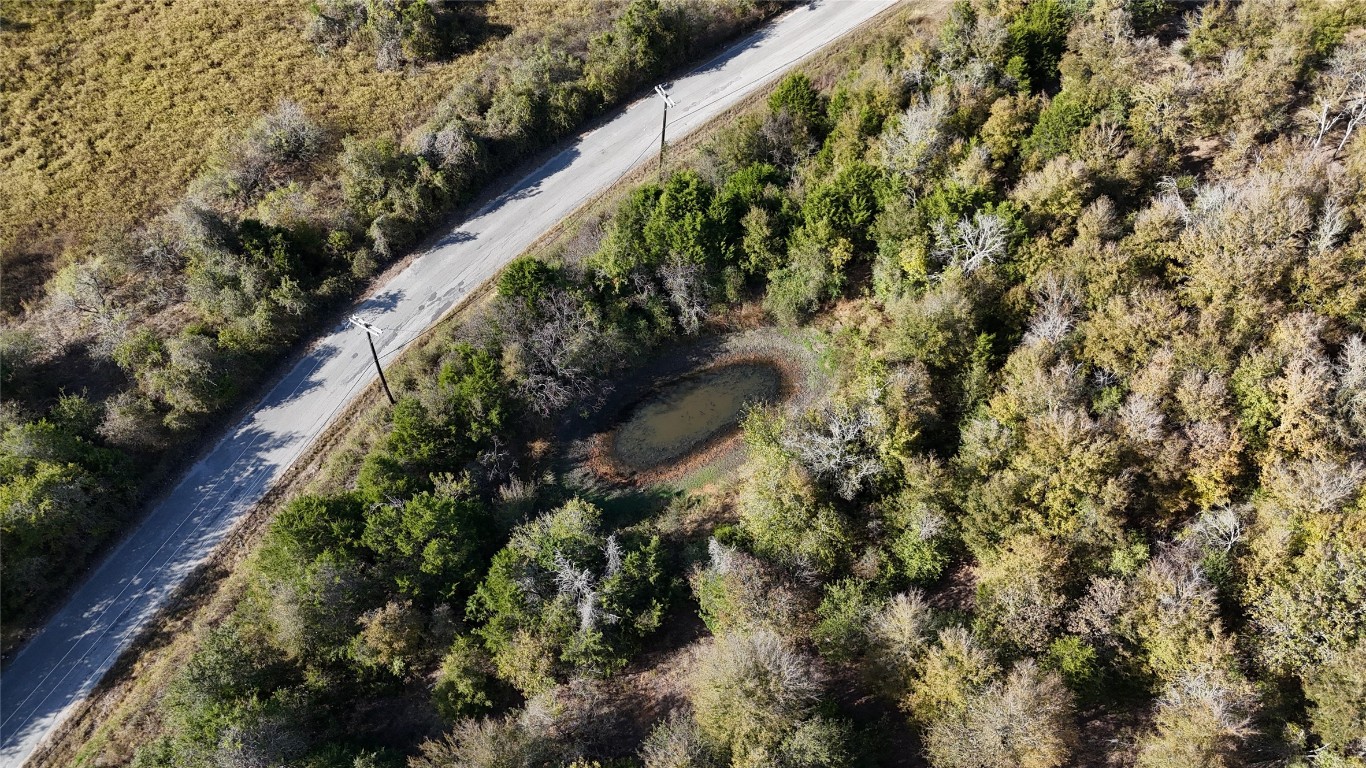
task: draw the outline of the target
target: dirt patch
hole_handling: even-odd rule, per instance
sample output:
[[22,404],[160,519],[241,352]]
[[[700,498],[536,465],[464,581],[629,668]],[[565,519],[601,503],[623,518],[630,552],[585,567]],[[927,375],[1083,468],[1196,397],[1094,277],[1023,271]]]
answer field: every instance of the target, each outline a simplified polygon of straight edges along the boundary
[[687,707],[687,691],[698,648],[710,636],[690,602],[685,609],[675,610],[657,635],[657,643],[634,661],[626,671],[604,682],[603,690],[607,710],[617,714],[621,717],[620,731],[613,740],[615,748],[609,757],[630,757],[656,724],[665,719],[673,712]]

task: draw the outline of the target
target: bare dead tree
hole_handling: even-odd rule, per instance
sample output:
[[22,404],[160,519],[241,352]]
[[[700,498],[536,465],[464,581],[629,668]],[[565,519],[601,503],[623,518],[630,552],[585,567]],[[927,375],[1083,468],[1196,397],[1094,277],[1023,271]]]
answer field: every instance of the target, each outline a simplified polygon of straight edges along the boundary
[[1198,668],[1187,671],[1166,687],[1157,705],[1160,718],[1164,714],[1188,720],[1199,716],[1194,713],[1204,714],[1199,720],[1215,727],[1223,738],[1238,741],[1253,735],[1251,712],[1255,706],[1255,696],[1248,685],[1229,678],[1229,673],[1211,668]]
[[714,755],[699,727],[689,713],[676,711],[665,720],[657,724],[641,747],[640,754],[646,768],[715,768],[721,765]]
[[1348,226],[1348,212],[1338,199],[1330,198],[1324,202],[1320,212],[1319,223],[1310,241],[1310,249],[1320,255],[1326,255],[1337,246],[1339,237],[1345,232]]
[[597,320],[566,290],[556,289],[530,307],[519,301],[501,303],[498,323],[505,337],[520,355],[524,370],[519,392],[534,412],[546,417],[577,399],[601,389],[598,374],[611,366],[615,359],[615,343],[603,333]]
[[1033,660],[1028,659],[1016,663],[1004,682],[993,682],[967,700],[965,707],[934,722],[927,731],[926,748],[934,764],[946,768],[983,768],[987,766],[1029,766],[1052,767],[1066,765],[1077,743],[1073,698],[1056,672],[1041,670]]
[[697,333],[709,314],[705,278],[702,267],[675,255],[659,268],[658,273],[663,284],[667,297],[678,313],[678,321],[685,334],[692,335]]
[[608,537],[603,550],[606,563],[602,573],[596,576],[589,567],[581,567],[559,552],[554,555],[554,569],[552,574],[559,597],[573,604],[580,618],[580,633],[590,632],[600,621],[607,624],[616,624],[621,618],[605,610],[601,597],[600,588],[603,582],[616,574],[621,568],[622,551],[616,537],[612,535]]
[[414,143],[416,152],[437,167],[445,171],[448,178],[459,184],[467,182],[478,169],[482,161],[480,146],[476,142],[475,137],[466,122],[458,118],[435,130],[427,130],[420,133]]
[[289,764],[303,756],[307,749],[307,743],[301,735],[275,717],[263,717],[249,724],[235,724],[225,730],[213,757],[213,763],[222,768],[272,768]]
[[255,122],[235,149],[228,170],[227,196],[240,203],[255,199],[260,193],[283,182],[304,164],[316,158],[321,149],[324,137],[321,128],[309,118],[298,103],[285,99]]
[[1312,108],[1307,111],[1316,133],[1313,146],[1318,149],[1330,132],[1338,125],[1342,125],[1342,136],[1333,151],[1334,156],[1344,148],[1356,129],[1366,118],[1366,41],[1355,38],[1346,41],[1336,49],[1319,79],[1318,92]]
[[921,95],[914,96],[910,105],[882,135],[882,150],[884,163],[889,167],[907,176],[916,176],[922,173],[932,160],[941,152],[947,141],[943,126],[950,113],[948,97],[937,89],[927,98]]
[[1366,467],[1359,461],[1344,462],[1318,458],[1313,460],[1278,463],[1268,468],[1265,473],[1265,485],[1288,508],[1322,514],[1332,514],[1338,512],[1358,494],[1366,480]]
[[1151,397],[1143,394],[1131,393],[1117,413],[1119,423],[1127,436],[1137,442],[1151,444],[1158,442],[1164,434],[1165,417]]
[[939,259],[959,268],[965,274],[969,274],[996,261],[1005,254],[1009,232],[1004,221],[996,214],[979,214],[973,217],[960,219],[951,229],[941,223],[936,234],[937,246],[935,254]]
[[1225,554],[1230,553],[1242,539],[1245,532],[1243,520],[1247,510],[1243,507],[1225,505],[1203,511],[1189,529],[1189,536],[1203,546],[1220,550]]
[[1072,314],[1075,301],[1071,287],[1053,275],[1048,275],[1035,294],[1039,307],[1030,323],[1030,327],[1024,338],[1025,344],[1055,343],[1060,342],[1071,330],[1073,326]]
[[796,454],[800,462],[818,478],[833,484],[838,494],[845,499],[853,499],[868,482],[882,475],[887,470],[877,454],[876,446],[886,427],[886,418],[881,407],[871,401],[857,406],[844,403],[830,403],[815,414],[801,427],[783,437],[783,446]]
[[1355,442],[1366,442],[1366,339],[1359,335],[1352,335],[1345,344],[1335,369],[1338,379],[1336,402],[1348,429],[1350,429]]

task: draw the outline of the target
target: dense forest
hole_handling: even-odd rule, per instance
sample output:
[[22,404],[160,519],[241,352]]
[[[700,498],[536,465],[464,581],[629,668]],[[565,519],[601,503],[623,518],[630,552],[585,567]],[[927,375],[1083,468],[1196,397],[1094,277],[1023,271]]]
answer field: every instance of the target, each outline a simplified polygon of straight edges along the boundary
[[5,270],[0,351],[0,598],[6,648],[55,604],[94,557],[135,519],[137,511],[222,417],[252,395],[284,354],[488,183],[665,73],[706,53],[775,10],[765,2],[632,1],[439,3],[422,0],[285,0],[210,7],[202,3],[7,3],[0,16],[0,89],[8,105],[0,127],[0,244]]
[[[1366,126],[1366,7],[1327,0],[1174,3],[1161,0],[965,0],[946,8],[936,29],[891,21],[865,33],[846,55],[785,77],[762,105],[734,119],[664,179],[628,190],[610,216],[544,258],[521,257],[504,270],[487,314],[439,338],[401,381],[398,405],[374,414],[382,433],[338,488],[289,499],[244,567],[249,585],[232,613],[208,628],[157,704],[158,733],[136,755],[135,766],[638,766],[932,766],[938,768],[1092,766],[1366,766]],[[659,493],[631,506],[579,493],[552,471],[556,422],[597,407],[614,379],[693,337],[751,327],[757,313],[780,332],[814,339],[830,380],[815,403],[752,409],[743,422],[745,462],[698,493]],[[439,167],[399,149],[348,145],[344,157],[403,157],[416,171],[399,187],[341,180],[371,214],[367,251],[426,219],[400,215]],[[99,422],[87,401],[66,399],[23,435],[60,434]],[[232,312],[217,339],[252,338],[248,313]],[[147,364],[154,373],[180,359],[170,352]],[[265,250],[278,234],[257,222]]]

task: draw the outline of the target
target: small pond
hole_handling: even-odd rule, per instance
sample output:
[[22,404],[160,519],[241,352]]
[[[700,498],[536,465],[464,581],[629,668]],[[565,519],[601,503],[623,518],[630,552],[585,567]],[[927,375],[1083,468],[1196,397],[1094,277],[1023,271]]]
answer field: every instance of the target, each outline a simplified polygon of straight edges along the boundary
[[679,459],[734,430],[749,404],[774,402],[782,390],[782,373],[775,365],[745,361],[698,372],[673,382],[635,407],[617,429],[612,446],[613,459],[631,469],[644,470]]

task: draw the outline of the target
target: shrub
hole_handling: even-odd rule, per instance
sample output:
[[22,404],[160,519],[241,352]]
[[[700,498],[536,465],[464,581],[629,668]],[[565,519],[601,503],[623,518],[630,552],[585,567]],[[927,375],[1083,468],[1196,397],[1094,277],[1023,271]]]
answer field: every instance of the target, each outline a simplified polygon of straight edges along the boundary
[[1010,539],[995,559],[981,566],[977,590],[978,616],[996,646],[1040,653],[1049,647],[1062,623],[1062,613],[1067,601],[1063,590],[1068,564],[1059,545],[1044,539],[1028,536],[1017,536]]
[[658,627],[665,598],[658,539],[627,549],[614,537],[600,533],[600,511],[586,502],[575,500],[515,529],[508,545],[495,556],[488,575],[468,603],[471,617],[485,623],[477,630],[492,656],[500,676],[525,692],[541,692],[556,678],[575,668],[606,674],[622,667],[637,641]]
[[0,411],[0,541],[3,545],[0,576],[0,608],[14,617],[33,607],[46,604],[55,588],[103,536],[122,522],[121,506],[132,501],[127,460],[119,453],[92,442],[100,414],[98,408],[81,396],[62,396],[46,418],[28,422],[9,409]]
[[[992,655],[978,644],[963,627],[949,627],[938,632],[937,639],[914,665],[915,673],[903,705],[917,725],[927,726],[943,718],[961,715],[969,703],[999,675],[1000,669]],[[915,634],[906,633],[910,641],[923,633],[920,622],[921,611],[913,610],[917,607],[913,599],[897,610],[901,618],[911,620],[900,622],[902,630],[915,629]],[[914,642],[903,645],[909,659],[914,657]]]
[[774,466],[759,471],[746,485],[738,502],[742,526],[757,553],[778,562],[828,574],[840,563],[849,559],[850,531],[846,520],[830,505],[819,497],[809,480],[795,467]]
[[656,0],[632,0],[609,29],[590,40],[585,72],[587,86],[607,102],[615,102],[644,83],[657,78],[669,64],[676,60],[685,44],[677,19]]
[[422,742],[419,754],[409,760],[410,768],[495,768],[555,764],[564,756],[549,731],[549,723],[527,711],[515,712],[496,718],[468,718],[460,721],[443,737]]
[[823,123],[826,107],[824,98],[814,87],[806,74],[799,71],[787,75],[778,84],[768,98],[768,107],[770,111],[776,112],[784,110],[816,132]]
[[442,659],[432,691],[432,700],[438,712],[446,719],[453,721],[461,717],[476,715],[488,710],[493,705],[487,691],[494,667],[474,638],[463,636],[457,639]]
[[1366,638],[1346,650],[1337,653],[1321,666],[1308,672],[1304,677],[1305,694],[1313,704],[1309,711],[1314,730],[1327,746],[1347,754],[1360,754],[1366,750]]
[[847,579],[827,585],[822,601],[815,612],[818,620],[812,631],[812,639],[823,656],[835,661],[847,661],[860,656],[867,646],[869,625],[879,606],[873,600],[866,583],[853,579]]
[[1082,98],[1072,91],[1065,89],[1055,96],[1040,112],[1037,121],[1029,135],[1022,143],[1022,153],[1029,158],[1031,163],[1037,166],[1059,155],[1070,152],[1076,138],[1089,123],[1095,111],[1086,105]]
[[471,591],[484,565],[484,554],[490,538],[487,510],[474,494],[470,479],[466,479],[435,492],[424,491],[401,503],[383,502],[374,505],[367,516],[361,542],[377,562],[379,571],[390,577],[400,593],[425,601],[442,601],[464,596]]
[[717,537],[708,542],[709,561],[706,567],[695,570],[690,576],[691,587],[699,605],[699,614],[711,632],[717,634],[757,627],[764,627],[778,631],[789,631],[811,607],[805,591],[797,588],[773,565],[721,542],[720,538],[724,529],[717,528]]
[[801,72],[793,72],[782,79],[770,95],[768,101],[769,115],[763,126],[763,135],[769,146],[768,154],[776,159],[798,158],[806,156],[811,149],[819,145],[827,130],[826,98],[816,90],[807,76]]
[[[689,697],[703,735],[730,752],[733,764],[775,763],[823,766],[841,764],[840,745],[842,734],[815,715],[823,678],[812,663],[778,636],[764,629],[749,633],[721,635],[702,652],[690,682]],[[793,760],[789,757],[815,752],[823,756],[815,760]]]
[[926,735],[926,751],[934,768],[1053,768],[1067,764],[1076,746],[1077,734],[1073,719],[1072,697],[1057,674],[1040,670],[1032,661],[1018,662],[1003,682],[991,684],[969,699],[962,709],[934,722]]
[[668,718],[657,723],[641,746],[640,754],[646,768],[720,768],[724,764],[714,755],[715,749],[708,742],[701,729],[692,717],[675,711]]
[[1058,672],[1071,691],[1080,696],[1085,696],[1095,693],[1100,674],[1095,648],[1076,635],[1066,635],[1053,641],[1049,647],[1043,663],[1044,668]]
[[1006,51],[1011,60],[1007,64],[1008,71],[1021,73],[1019,90],[1044,90],[1058,80],[1058,64],[1065,49],[1072,20],[1073,10],[1063,0],[1043,0],[1027,4],[1012,17],[1007,27]]
[[1237,755],[1242,740],[1252,735],[1250,712],[1256,702],[1251,686],[1216,670],[1197,670],[1186,673],[1168,685],[1158,703],[1152,730],[1140,739],[1137,764],[1142,768],[1174,768],[1178,766],[1199,765],[1219,768],[1241,764]]
[[831,257],[816,241],[807,236],[797,235],[789,248],[789,263],[768,274],[769,283],[764,299],[764,308],[783,325],[794,326],[799,324],[828,300],[837,296],[843,284],[843,276],[833,267]]
[[499,295],[504,297],[520,299],[532,306],[546,298],[549,288],[559,281],[559,273],[556,268],[539,259],[523,256],[510,261],[500,274],[497,283]]
[[423,618],[410,601],[401,602],[390,600],[381,607],[368,611],[359,618],[360,631],[351,643],[350,656],[361,668],[382,671],[400,678],[421,664],[424,647]]
[[933,627],[936,617],[925,601],[923,592],[913,590],[891,597],[869,621],[870,675],[882,693],[899,700],[907,694],[925,656],[933,641]]

